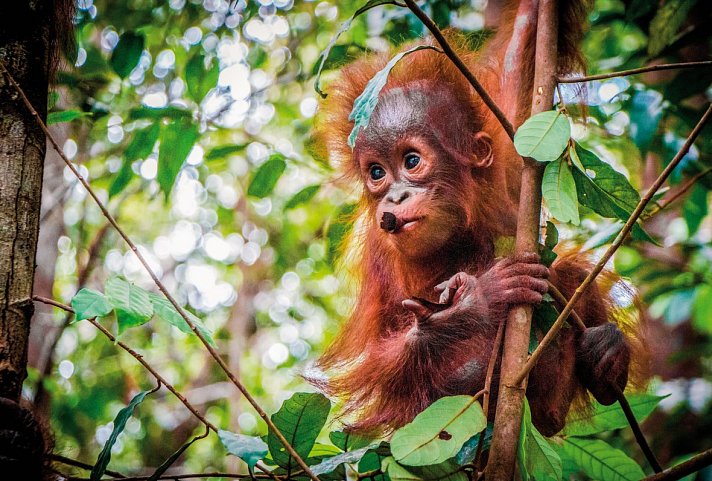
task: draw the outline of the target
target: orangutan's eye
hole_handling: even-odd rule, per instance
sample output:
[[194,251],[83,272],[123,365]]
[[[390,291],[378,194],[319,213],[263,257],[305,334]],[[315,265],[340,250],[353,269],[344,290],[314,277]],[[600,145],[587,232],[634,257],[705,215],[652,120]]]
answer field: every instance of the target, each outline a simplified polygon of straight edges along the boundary
[[372,164],[369,169],[369,174],[371,179],[374,180],[379,180],[386,176],[386,172],[385,170],[381,165],[377,164]]
[[421,159],[419,155],[415,153],[408,153],[405,157],[405,165],[406,169],[410,170],[414,168],[419,164]]

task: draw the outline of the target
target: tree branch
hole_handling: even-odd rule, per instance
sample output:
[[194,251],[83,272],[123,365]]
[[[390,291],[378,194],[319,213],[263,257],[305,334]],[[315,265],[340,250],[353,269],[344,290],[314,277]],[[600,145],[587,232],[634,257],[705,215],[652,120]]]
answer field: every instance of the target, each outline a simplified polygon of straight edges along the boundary
[[697,455],[682,463],[667,469],[660,473],[644,478],[643,481],[674,481],[679,480],[712,464],[712,448]]
[[[530,306],[516,306],[510,312],[507,320],[499,389],[493,436],[489,460],[485,470],[485,480],[509,480],[513,475],[520,431],[527,376],[518,379],[517,375],[526,361],[531,327],[532,310]],[[553,104],[557,67],[558,25],[557,0],[541,0],[538,7],[536,37],[535,70],[531,111],[532,115],[551,109]],[[542,194],[540,189],[544,165],[531,159],[525,159],[520,194],[515,250],[517,254],[537,251],[538,245]]]
[[319,481],[318,477],[313,474],[309,467],[294,449],[264,410],[252,396],[246,388],[229,369],[226,363],[208,342],[175,299],[160,280],[136,246],[126,233],[118,224],[86,180],[79,172],[74,165],[66,156],[53,137],[42,119],[19,86],[6,68],[4,64],[0,63],[0,68],[4,73],[9,81],[17,91],[23,102],[34,117],[57,153],[84,187],[95,202],[104,216],[127,244],[143,266],[157,287],[173,306],[193,332],[197,336],[226,375],[230,381],[234,384],[277,437],[280,442],[312,481]]
[[646,218],[650,218],[666,208],[677,200],[696,184],[699,180],[712,172],[712,166],[696,174],[682,186],[678,189],[668,198],[661,200],[655,208],[648,214]]
[[453,50],[438,27],[416,3],[414,0],[405,0],[406,5],[421,21],[431,33],[438,43],[444,52],[465,77],[500,123],[510,139],[514,139],[514,129],[512,125],[505,115],[492,98],[465,64]]
[[[504,331],[504,323],[500,323],[494,342],[488,365],[485,381],[482,406],[486,419],[489,414],[489,404],[491,397],[491,388],[495,366],[501,349]],[[486,429],[480,433],[476,455],[472,465],[477,466],[480,471],[482,471],[481,458],[486,430]]]
[[590,81],[607,79],[624,76],[632,75],[649,72],[676,69],[701,68],[707,68],[712,67],[712,61],[698,61],[696,62],[690,62],[654,65],[632,69],[622,71],[603,74],[599,74],[582,77],[571,77],[559,78],[556,80],[560,83],[581,83]]
[[602,271],[606,264],[621,245],[652,198],[687,153],[697,137],[712,115],[712,105],[710,105],[698,123],[690,134],[682,147],[641,199],[623,228],[614,241],[574,293],[545,337],[530,357],[515,380],[518,385],[525,379],[563,323],[562,319],[566,319],[573,309],[573,306],[580,298],[588,287]]

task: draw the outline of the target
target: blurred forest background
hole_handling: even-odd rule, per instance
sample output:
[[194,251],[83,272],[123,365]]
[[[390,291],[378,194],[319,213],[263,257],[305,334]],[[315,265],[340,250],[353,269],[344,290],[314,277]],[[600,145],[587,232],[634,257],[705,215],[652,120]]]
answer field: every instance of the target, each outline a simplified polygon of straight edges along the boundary
[[[313,87],[319,55],[339,27],[364,1],[225,0],[80,0],[76,20],[77,53],[59,73],[50,100],[51,132],[178,300],[202,320],[229,365],[269,414],[296,391],[310,389],[299,375],[331,339],[351,305],[349,271],[338,267],[338,244],[350,227],[342,215],[352,210],[355,191],[337,182],[332,167],[310,140],[310,128],[320,100]],[[676,201],[643,223],[658,245],[633,239],[615,255],[614,268],[640,290],[649,314],[656,376],[651,390],[668,396],[643,427],[661,461],[666,464],[712,446],[712,221],[708,203],[712,175],[702,176]],[[61,310],[38,304],[30,341],[30,374],[23,391],[51,418],[58,453],[92,464],[111,432],[113,418],[137,391],[155,384],[138,363],[86,322],[72,323]],[[571,111],[581,97],[589,107],[587,121],[575,113],[574,136],[644,190],[673,156],[709,101],[712,69],[666,71],[592,82],[583,90],[570,83],[561,90]],[[67,304],[82,286],[104,292],[105,281],[117,275],[155,292],[152,281],[57,154],[48,149],[35,293]],[[706,1],[598,0],[590,17],[591,27],[583,45],[591,74],[665,62],[710,59],[710,8]],[[267,427],[223,375],[195,336],[156,319],[121,333],[121,340],[138,351],[216,425],[234,432],[263,436]],[[110,469],[130,473],[142,466],[157,466],[203,426],[164,389],[143,402],[114,446]],[[323,75],[323,89],[341,64],[368,50],[378,50],[426,35],[421,23],[405,9],[385,5],[358,17],[332,50]],[[496,23],[497,1],[434,0],[425,5],[440,27],[451,26],[470,34],[475,46]],[[237,465],[214,435],[195,443],[180,462],[187,472],[234,469]],[[561,236],[595,251],[609,242],[617,224],[584,211],[580,226],[558,225]],[[671,192],[712,167],[712,131],[708,127],[671,178]],[[621,447],[632,439],[629,429],[608,434],[610,443]],[[118,329],[112,315],[100,321],[114,333]],[[709,468],[698,479],[712,479]],[[600,140],[585,144],[591,134]]]

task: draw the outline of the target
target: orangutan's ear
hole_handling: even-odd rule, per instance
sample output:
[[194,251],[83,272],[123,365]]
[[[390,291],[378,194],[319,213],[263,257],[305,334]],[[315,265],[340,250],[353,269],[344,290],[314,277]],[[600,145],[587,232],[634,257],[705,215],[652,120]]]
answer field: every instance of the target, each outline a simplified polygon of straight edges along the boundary
[[487,168],[492,164],[494,155],[493,154],[492,138],[485,132],[481,131],[476,134],[474,138],[475,141],[474,146],[474,157],[472,161],[472,166],[478,168]]

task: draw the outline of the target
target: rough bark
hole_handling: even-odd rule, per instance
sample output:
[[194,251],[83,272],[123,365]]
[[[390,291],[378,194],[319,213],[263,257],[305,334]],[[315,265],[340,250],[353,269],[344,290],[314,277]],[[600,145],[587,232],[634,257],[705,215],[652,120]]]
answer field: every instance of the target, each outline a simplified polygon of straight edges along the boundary
[[[17,92],[2,72],[0,76],[0,178],[0,396],[19,401],[26,372],[27,348],[30,323],[33,312],[32,295],[40,212],[43,165],[46,147],[45,137],[37,122],[23,104]],[[53,2],[36,1],[18,2],[13,9],[22,11],[13,13],[7,12],[4,20],[0,20],[0,61],[22,88],[41,116],[46,117],[48,79],[52,60],[50,39],[54,30]]]
[[[505,335],[499,391],[490,456],[485,472],[486,480],[510,480],[513,476],[521,424],[523,403],[526,387],[526,380],[520,385],[515,381],[527,359],[532,311],[530,307],[520,306],[511,310],[505,329]],[[557,0],[540,0],[537,25],[534,88],[531,111],[532,115],[551,109],[557,69],[556,55],[558,32]],[[515,250],[518,254],[537,251],[541,210],[541,180],[543,172],[542,166],[531,159],[525,159],[520,196]]]

